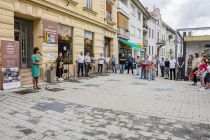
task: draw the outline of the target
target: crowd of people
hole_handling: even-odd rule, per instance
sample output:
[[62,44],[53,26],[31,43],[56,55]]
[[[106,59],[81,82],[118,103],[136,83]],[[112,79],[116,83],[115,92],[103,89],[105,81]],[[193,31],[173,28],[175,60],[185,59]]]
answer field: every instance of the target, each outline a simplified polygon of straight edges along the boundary
[[[144,79],[150,81],[155,80],[158,75],[158,70],[160,70],[161,77],[165,79],[174,80],[183,80],[194,81],[193,85],[196,85],[199,78],[201,83],[200,90],[204,90],[210,88],[210,65],[207,59],[206,55],[202,54],[200,59],[197,53],[193,54],[195,55],[190,55],[186,64],[184,57],[180,54],[177,60],[172,56],[170,58],[164,57],[160,58],[156,57],[156,56],[149,60],[149,56],[144,57],[137,56],[135,59],[130,53],[126,58],[123,53],[119,58],[119,74],[124,74],[126,68],[127,70],[127,74],[130,74],[130,70],[134,76],[134,67],[136,70],[135,74],[139,76],[140,79]],[[117,63],[118,65],[117,59],[114,55],[110,58],[108,54],[105,58],[102,53],[96,60],[95,56],[88,53],[84,56],[82,51],[76,60],[77,64],[77,76],[80,77],[92,75],[96,74],[100,75],[104,72],[109,72],[111,69],[113,73],[117,73]],[[62,59],[61,57],[58,57],[57,61],[59,67],[57,67],[57,76],[60,78],[62,74],[61,70],[62,72],[63,63],[61,63]],[[187,73],[188,79],[186,79],[185,72],[185,68],[187,68]]]
[[[126,58],[123,53],[119,58],[119,73],[124,74],[126,68],[127,70],[127,75],[131,72],[134,76],[134,67],[136,70],[136,75],[138,75],[140,79],[150,80],[155,80],[158,75],[158,70],[160,70],[161,77],[165,79],[174,80],[186,80],[185,72],[185,68],[187,68],[187,73],[186,73],[188,81],[193,81],[193,84],[195,87],[200,79],[200,88],[199,90],[203,91],[206,89],[210,89],[210,60],[209,62],[206,53],[202,53],[200,58],[197,52],[193,55],[188,55],[188,59],[186,64],[183,55],[179,55],[177,61],[173,56],[169,58],[163,58],[154,57],[150,60],[148,55],[145,58],[138,56],[135,59],[130,53]],[[101,75],[104,71],[107,72],[111,69],[113,73],[117,73],[118,64],[117,59],[114,55],[110,58],[108,54],[105,58],[102,53],[96,60],[95,56],[88,53],[84,56],[82,51],[76,59],[77,65],[77,76],[80,77],[98,74]],[[40,89],[38,86],[38,80],[40,76],[40,66],[42,57],[40,51],[39,53],[39,48],[35,47],[33,51],[32,60],[32,69],[33,85],[34,89]],[[56,75],[59,81],[62,79],[64,68],[64,59],[61,52],[56,61],[57,64]]]

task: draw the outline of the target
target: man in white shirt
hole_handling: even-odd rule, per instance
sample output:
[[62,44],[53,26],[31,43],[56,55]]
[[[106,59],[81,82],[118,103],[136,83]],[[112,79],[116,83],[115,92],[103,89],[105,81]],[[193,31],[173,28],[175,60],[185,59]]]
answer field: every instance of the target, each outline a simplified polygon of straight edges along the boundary
[[[172,75],[173,75],[175,81],[176,75],[175,71],[176,67],[176,61],[173,56],[172,58],[171,56],[170,63],[170,80],[172,80]],[[174,74],[172,74],[172,73],[173,73]]]
[[80,76],[80,71],[81,69],[81,74],[83,78],[83,71],[84,59],[83,52],[80,52],[80,54],[77,58],[76,61],[78,65],[78,71],[77,72],[79,78]]
[[104,61],[105,60],[102,53],[101,53],[98,60],[98,74],[102,74],[103,69]]
[[108,54],[106,58],[105,59],[106,69],[107,73],[109,71],[110,63],[110,58]]
[[89,74],[90,67],[91,59],[89,54],[88,52],[85,56],[84,60],[85,64],[85,76],[87,76],[88,78]]

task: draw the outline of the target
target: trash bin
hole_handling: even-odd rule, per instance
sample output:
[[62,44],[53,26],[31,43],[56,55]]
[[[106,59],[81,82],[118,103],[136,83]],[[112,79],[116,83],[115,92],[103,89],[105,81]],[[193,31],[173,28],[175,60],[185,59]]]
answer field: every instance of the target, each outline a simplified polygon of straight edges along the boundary
[[46,73],[46,82],[49,83],[53,83],[55,79],[55,73],[54,69],[47,69],[45,73]]

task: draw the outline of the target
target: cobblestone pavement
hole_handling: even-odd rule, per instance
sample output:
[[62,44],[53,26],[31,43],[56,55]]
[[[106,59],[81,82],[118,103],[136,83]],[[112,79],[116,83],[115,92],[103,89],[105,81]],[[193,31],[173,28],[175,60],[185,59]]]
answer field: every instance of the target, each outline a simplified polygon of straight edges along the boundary
[[164,80],[159,78],[155,81],[150,81],[140,80],[137,76],[127,75],[109,75],[111,76],[98,77],[90,79],[84,79],[79,83],[66,82],[50,85],[50,89],[58,90],[58,92],[46,91],[43,86],[41,92],[26,94],[17,94],[13,91],[5,92],[0,94],[0,140],[151,140],[155,139],[172,140],[206,140],[210,139],[210,91],[201,92],[197,91],[198,87],[192,87],[189,82]]

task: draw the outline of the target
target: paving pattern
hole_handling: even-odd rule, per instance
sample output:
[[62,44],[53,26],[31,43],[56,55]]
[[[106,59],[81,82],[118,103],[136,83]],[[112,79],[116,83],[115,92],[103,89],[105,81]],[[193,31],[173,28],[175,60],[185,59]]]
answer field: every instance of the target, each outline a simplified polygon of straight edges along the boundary
[[199,88],[190,86],[188,82],[180,82],[157,79],[157,81],[150,81],[140,80],[137,76],[125,75],[109,75],[111,76],[100,77],[89,79],[84,79],[79,83],[66,82],[48,86],[52,89],[56,88],[57,92],[50,90],[45,90],[44,85],[40,92],[21,95],[22,94],[16,94],[10,91],[0,94],[0,140],[210,140],[210,91],[200,92],[196,90]]

